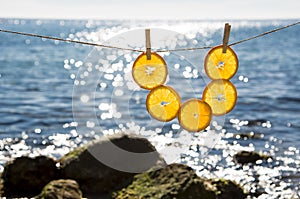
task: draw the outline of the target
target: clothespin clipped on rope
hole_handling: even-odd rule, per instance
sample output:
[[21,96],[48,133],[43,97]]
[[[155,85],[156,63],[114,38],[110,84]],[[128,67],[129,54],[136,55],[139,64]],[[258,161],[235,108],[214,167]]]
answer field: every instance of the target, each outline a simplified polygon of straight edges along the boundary
[[223,43],[223,51],[221,52],[226,53],[227,49],[228,42],[229,40],[231,25],[228,24],[230,23],[226,23],[224,28]]
[[147,60],[151,60],[151,46],[150,33],[150,29],[145,29],[146,41],[146,52]]

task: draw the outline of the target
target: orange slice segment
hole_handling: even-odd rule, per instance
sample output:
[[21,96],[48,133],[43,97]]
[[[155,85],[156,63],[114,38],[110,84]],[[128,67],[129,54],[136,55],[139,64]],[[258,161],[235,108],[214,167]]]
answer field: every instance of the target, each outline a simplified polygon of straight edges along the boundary
[[206,56],[204,63],[204,66],[207,76],[213,80],[218,79],[226,79],[228,80],[234,76],[238,69],[238,60],[237,56],[233,50],[229,47],[227,47],[227,49],[226,53],[222,53],[223,46],[216,46],[210,50]]
[[182,104],[182,105],[179,112],[178,117],[179,122],[182,127],[186,130],[192,132],[198,132],[206,128],[210,124],[212,116],[212,111],[210,106],[205,102],[201,100],[197,99],[191,99]]
[[151,58],[152,59],[148,60],[147,59],[146,53],[142,53],[135,61],[133,65],[132,71],[132,75],[135,81],[140,87],[145,89],[150,90],[158,86],[163,84],[166,80],[168,72],[167,70],[167,66],[164,60],[161,56],[156,53],[152,52],[151,54]]
[[164,86],[162,85],[157,87],[150,91],[147,97],[146,102],[146,106],[149,113],[152,117],[158,120],[163,122],[167,122],[170,121],[176,117],[179,110],[181,101],[179,96],[176,91],[172,88],[168,86]]
[[231,111],[234,107],[236,103],[237,99],[237,92],[235,86],[228,80],[213,80],[208,84],[204,90],[202,98],[205,102],[209,104],[212,109],[212,114],[218,116],[223,115]]

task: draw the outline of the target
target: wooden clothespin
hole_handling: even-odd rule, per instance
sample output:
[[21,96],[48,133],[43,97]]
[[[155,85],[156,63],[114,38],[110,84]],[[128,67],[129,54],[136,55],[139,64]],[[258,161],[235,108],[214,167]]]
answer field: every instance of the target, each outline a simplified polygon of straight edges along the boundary
[[150,29],[145,29],[146,41],[146,52],[147,60],[151,60],[151,46],[150,33]]
[[226,23],[224,28],[223,43],[223,51],[221,52],[226,53],[227,49],[228,42],[229,40],[231,25],[228,24],[230,23]]

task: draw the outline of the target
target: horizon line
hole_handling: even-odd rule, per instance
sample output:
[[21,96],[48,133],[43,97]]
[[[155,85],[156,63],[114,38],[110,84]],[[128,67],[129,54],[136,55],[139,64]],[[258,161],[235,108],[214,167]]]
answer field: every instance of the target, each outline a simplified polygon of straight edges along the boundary
[[21,19],[28,20],[110,20],[133,21],[183,21],[189,21],[194,20],[203,21],[207,20],[216,21],[221,21],[232,20],[236,21],[241,20],[251,21],[276,20],[300,20],[300,17],[280,18],[230,18],[174,18],[125,18],[121,18],[115,17],[117,18],[99,17],[92,18],[68,17],[22,17],[4,16],[0,16],[0,19],[16,19],[23,20]]

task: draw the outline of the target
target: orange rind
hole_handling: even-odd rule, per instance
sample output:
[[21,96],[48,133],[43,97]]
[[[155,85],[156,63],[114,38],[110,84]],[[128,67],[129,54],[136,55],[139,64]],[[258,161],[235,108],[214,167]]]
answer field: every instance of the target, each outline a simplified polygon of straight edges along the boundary
[[225,54],[222,52],[223,48],[222,44],[221,46],[217,46],[212,48],[207,54],[205,58],[204,65],[205,71],[208,77],[213,80],[220,79],[224,79],[228,80],[232,78],[236,73],[238,69],[238,60],[237,56],[233,50],[228,46]]
[[182,104],[180,110],[178,114],[178,119],[181,126],[186,130],[192,132],[198,132],[205,129],[205,128],[209,126],[211,121],[212,115],[212,111],[210,106],[205,102],[201,100],[193,98],[189,100]]
[[177,92],[172,88],[168,86],[165,86],[161,85],[151,90],[148,95],[146,101],[146,107],[150,115],[157,120],[164,122],[166,122],[170,121],[176,117],[180,108],[181,101],[179,96]]
[[165,83],[168,73],[167,66],[164,60],[161,56],[154,52],[152,52],[151,54],[151,58],[149,61],[147,58],[146,53],[142,53],[135,61],[132,68],[132,75],[134,80],[141,88],[145,89],[150,90]]
[[220,116],[229,113],[234,107],[236,103],[237,99],[237,92],[235,86],[228,80],[212,80],[206,87],[203,92],[203,94],[202,99],[208,104],[209,104],[212,110],[212,114],[216,116]]

